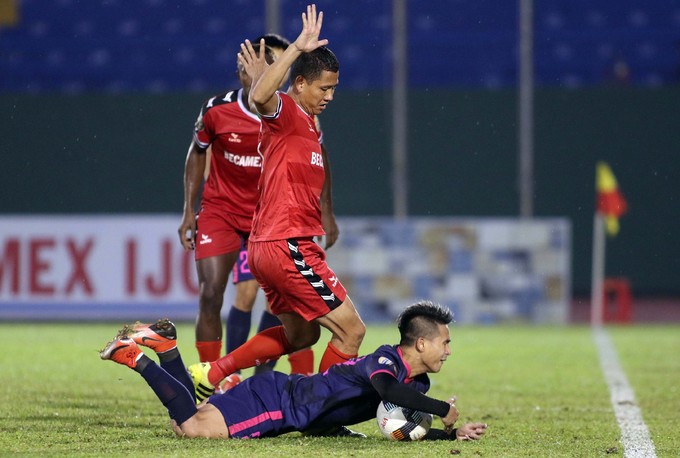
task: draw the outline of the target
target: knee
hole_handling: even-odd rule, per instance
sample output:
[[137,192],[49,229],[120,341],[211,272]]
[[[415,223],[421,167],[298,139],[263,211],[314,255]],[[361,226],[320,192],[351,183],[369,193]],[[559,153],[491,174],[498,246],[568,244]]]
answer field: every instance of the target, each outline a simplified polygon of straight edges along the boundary
[[200,285],[200,299],[201,305],[210,308],[216,307],[220,310],[223,301],[225,285],[218,285],[207,282]]

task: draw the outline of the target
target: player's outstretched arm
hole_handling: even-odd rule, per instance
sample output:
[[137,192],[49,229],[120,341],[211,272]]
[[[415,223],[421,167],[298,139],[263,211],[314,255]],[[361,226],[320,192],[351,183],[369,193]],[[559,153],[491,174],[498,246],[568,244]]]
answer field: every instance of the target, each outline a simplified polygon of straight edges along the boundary
[[486,431],[487,425],[483,423],[467,423],[456,429],[451,432],[447,432],[441,429],[431,428],[422,440],[459,440],[463,441],[480,439]]
[[281,82],[297,57],[302,53],[311,51],[327,44],[328,40],[318,40],[323,20],[323,12],[317,14],[315,5],[307,5],[307,13],[302,13],[302,31],[298,37],[271,66],[266,69],[262,76],[253,86],[250,93],[250,99],[256,106],[261,115],[270,115],[275,113],[278,105],[278,98],[276,94]]

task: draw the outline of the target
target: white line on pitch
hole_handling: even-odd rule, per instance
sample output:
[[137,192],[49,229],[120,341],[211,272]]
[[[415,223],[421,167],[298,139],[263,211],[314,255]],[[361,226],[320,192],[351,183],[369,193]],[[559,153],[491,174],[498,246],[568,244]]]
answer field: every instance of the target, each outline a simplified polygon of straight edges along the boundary
[[620,366],[616,351],[606,331],[602,327],[596,326],[593,329],[593,334],[598,350],[603,373],[611,394],[611,400],[617,421],[621,430],[621,439],[624,449],[624,457],[631,458],[656,458],[655,448],[646,425],[643,420],[640,409],[635,398],[634,390],[629,384],[626,376]]

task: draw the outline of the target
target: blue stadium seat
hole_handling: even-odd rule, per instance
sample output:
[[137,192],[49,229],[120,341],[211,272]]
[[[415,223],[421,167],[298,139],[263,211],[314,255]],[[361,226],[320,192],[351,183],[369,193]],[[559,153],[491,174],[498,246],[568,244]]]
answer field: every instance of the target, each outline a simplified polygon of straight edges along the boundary
[[[237,84],[233,70],[238,44],[245,38],[254,38],[265,31],[264,2],[226,0],[217,3],[206,0],[155,0],[90,2],[25,0],[19,2],[20,22],[14,26],[0,26],[0,92],[39,92],[214,91]],[[535,79],[538,85],[576,87],[609,84],[613,66],[623,59],[630,70],[630,84],[645,86],[676,84],[680,67],[680,0],[542,0],[534,3]],[[502,88],[517,84],[518,15],[517,2],[496,0],[421,0],[408,2],[407,20],[409,85],[422,88],[463,87]],[[324,34],[341,61],[342,87],[350,89],[380,88],[392,86],[392,2],[388,0],[363,0],[361,9],[348,2],[320,0],[316,4],[325,12]],[[299,1],[281,0],[281,33],[292,39],[299,33]]]

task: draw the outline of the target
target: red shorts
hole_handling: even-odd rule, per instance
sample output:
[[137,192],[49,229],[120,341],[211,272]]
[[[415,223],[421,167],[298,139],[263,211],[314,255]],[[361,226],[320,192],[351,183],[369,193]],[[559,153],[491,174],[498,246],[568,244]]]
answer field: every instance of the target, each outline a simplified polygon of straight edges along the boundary
[[252,222],[252,217],[247,217],[225,213],[224,211],[218,211],[209,207],[202,207],[197,218],[197,228],[195,246],[195,259],[197,260],[239,251],[243,239],[247,238],[251,230]]
[[344,287],[325,261],[326,255],[322,248],[310,238],[256,242],[248,241],[248,253],[250,268],[264,291],[272,311],[276,315],[287,312],[296,313],[308,321],[324,316],[344,302],[347,294]]

